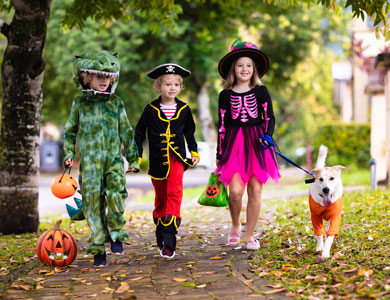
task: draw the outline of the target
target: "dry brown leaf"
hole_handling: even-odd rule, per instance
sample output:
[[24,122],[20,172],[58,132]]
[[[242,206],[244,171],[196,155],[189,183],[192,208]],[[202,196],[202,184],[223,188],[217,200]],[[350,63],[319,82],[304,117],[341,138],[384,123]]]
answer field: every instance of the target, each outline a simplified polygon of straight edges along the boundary
[[129,286],[126,282],[121,282],[121,286],[114,292],[118,293],[122,293],[128,290],[129,290],[130,287]]
[[225,258],[220,256],[216,256],[209,259],[212,260],[222,260]]
[[360,276],[368,276],[373,274],[373,270],[369,269],[361,269],[359,270],[357,275]]
[[281,292],[287,289],[285,288],[278,288],[280,289],[277,289],[266,291],[261,292],[264,294],[273,294]]
[[135,281],[142,279],[144,277],[138,277],[134,278],[130,279],[130,280]]
[[279,271],[272,271],[271,273],[276,277],[278,278],[282,276],[282,273]]
[[258,277],[262,277],[269,274],[268,272],[263,271],[259,273]]
[[348,270],[342,271],[345,273],[351,273],[357,270],[359,267],[355,267],[353,268]]
[[167,293],[167,296],[172,296],[177,294],[181,291],[169,291],[171,292]]

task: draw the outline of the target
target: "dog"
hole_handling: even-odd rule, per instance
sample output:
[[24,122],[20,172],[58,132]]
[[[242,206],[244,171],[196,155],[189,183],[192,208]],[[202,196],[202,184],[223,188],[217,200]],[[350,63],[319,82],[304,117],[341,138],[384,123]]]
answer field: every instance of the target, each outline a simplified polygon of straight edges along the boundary
[[[314,231],[315,238],[317,243],[316,248],[318,252],[322,251],[322,258],[330,258],[330,251],[334,238],[338,236],[339,227],[341,222],[343,187],[341,177],[341,170],[345,166],[338,165],[331,167],[325,167],[325,163],[328,148],[322,144],[320,147],[315,169],[311,170],[315,180],[310,186],[309,193],[309,203],[311,214],[311,219]],[[324,220],[328,222],[325,232],[325,243],[323,238],[324,228],[323,222]]]

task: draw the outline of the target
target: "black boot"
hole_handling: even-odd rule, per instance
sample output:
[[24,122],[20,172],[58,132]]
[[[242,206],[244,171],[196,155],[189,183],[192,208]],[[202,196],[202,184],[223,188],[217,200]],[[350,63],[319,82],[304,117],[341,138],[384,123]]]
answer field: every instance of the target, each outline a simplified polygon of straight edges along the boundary
[[110,236],[110,249],[112,254],[118,254],[120,255],[124,253],[124,249],[123,244],[122,242],[118,240],[114,242]]
[[179,227],[180,223],[180,219],[179,219],[175,216],[166,215],[163,225],[164,227],[162,232],[163,236],[163,247],[160,253],[162,257],[168,258],[172,258],[175,256],[176,244],[176,240],[177,228]]
[[156,228],[155,232],[158,248],[160,252],[163,247],[163,230],[164,226],[162,225],[161,218],[157,218],[153,217]]
[[95,255],[94,256],[94,266],[97,267],[103,267],[108,266],[106,256],[107,258],[106,252],[102,253],[104,254],[99,253]]

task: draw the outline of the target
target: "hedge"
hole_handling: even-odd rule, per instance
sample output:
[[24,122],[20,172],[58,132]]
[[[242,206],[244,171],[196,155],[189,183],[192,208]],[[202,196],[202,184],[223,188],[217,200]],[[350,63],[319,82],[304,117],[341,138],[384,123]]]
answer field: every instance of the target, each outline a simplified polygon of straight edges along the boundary
[[361,124],[353,123],[343,124],[331,124],[320,126],[312,141],[313,151],[313,164],[315,165],[320,145],[322,144],[328,147],[328,155],[326,161],[326,166],[338,165],[342,165],[346,167],[360,167],[365,168],[369,166],[370,154],[370,126],[367,124]]

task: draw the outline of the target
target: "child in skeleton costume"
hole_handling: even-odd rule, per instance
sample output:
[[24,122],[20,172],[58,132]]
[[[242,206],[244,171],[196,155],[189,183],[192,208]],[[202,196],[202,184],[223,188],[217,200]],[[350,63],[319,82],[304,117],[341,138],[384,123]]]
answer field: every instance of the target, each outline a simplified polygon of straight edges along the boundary
[[229,245],[235,247],[239,245],[241,228],[239,219],[242,206],[242,197],[246,185],[248,195],[246,236],[246,249],[251,250],[259,249],[259,242],[254,239],[254,232],[260,211],[262,187],[270,177],[278,183],[280,176],[274,150],[270,148],[264,151],[260,145],[261,137],[266,135],[272,138],[275,122],[271,98],[267,88],[261,83],[260,78],[268,71],[269,63],[267,56],[253,44],[236,40],[231,47],[231,51],[222,58],[219,64],[219,74],[226,80],[223,91],[219,94],[219,116],[217,154],[217,168],[214,173],[219,175],[219,179],[225,186],[229,186],[229,208],[232,220],[232,225],[228,238]]
[[[143,151],[142,145],[148,133],[150,167],[148,173],[152,180],[155,190],[155,205],[153,216],[156,227],[156,237],[161,257],[171,258],[175,255],[177,230],[181,221],[180,210],[183,192],[183,173],[189,167],[196,165],[199,161],[199,156],[197,152],[197,144],[194,137],[195,125],[191,111],[188,105],[176,98],[183,86],[182,78],[190,75],[189,71],[176,64],[164,64],[157,67],[146,75],[155,80],[155,90],[162,95],[146,106],[135,129],[135,139],[140,157],[142,157]],[[185,139],[191,154],[191,159],[186,159]]]
[[76,57],[74,65],[74,82],[81,91],[81,95],[73,100],[70,116],[65,126],[64,137],[65,167],[72,167],[75,154],[76,135],[80,154],[79,180],[82,196],[82,203],[78,203],[79,209],[68,210],[72,219],[86,219],[91,231],[90,239],[91,244],[86,251],[94,255],[94,266],[107,266],[105,247],[104,243],[110,241],[111,253],[122,254],[124,250],[121,242],[130,235],[123,228],[126,222],[124,217],[125,201],[128,195],[125,186],[125,179],[121,147],[123,143],[125,156],[129,164],[129,171],[139,171],[138,152],[133,136],[133,131],[125,110],[122,100],[114,94],[119,78],[120,65],[116,55],[104,50],[96,50],[87,52]]

